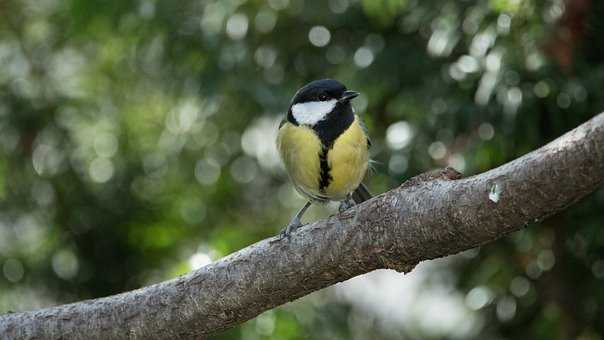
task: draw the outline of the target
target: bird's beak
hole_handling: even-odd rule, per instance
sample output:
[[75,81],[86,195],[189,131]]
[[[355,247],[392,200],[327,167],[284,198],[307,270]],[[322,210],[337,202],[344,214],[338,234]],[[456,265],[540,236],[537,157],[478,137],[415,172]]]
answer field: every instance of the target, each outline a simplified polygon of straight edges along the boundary
[[347,102],[356,97],[360,94],[359,93],[354,91],[345,91],[342,95],[338,101],[339,102]]

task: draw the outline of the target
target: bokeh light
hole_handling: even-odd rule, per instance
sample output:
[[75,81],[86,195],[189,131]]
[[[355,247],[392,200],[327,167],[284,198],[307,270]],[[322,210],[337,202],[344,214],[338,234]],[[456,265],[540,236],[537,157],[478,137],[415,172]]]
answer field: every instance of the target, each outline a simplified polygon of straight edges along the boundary
[[[494,168],[545,144],[603,110],[603,2],[576,0],[401,1],[345,0],[194,1],[110,0],[103,3],[83,0],[51,1],[7,0],[0,8],[0,119],[0,313],[25,310],[114,294],[174,277],[207,264],[279,231],[304,201],[289,182],[273,142],[294,92],[309,80],[335,77],[360,94],[352,103],[371,135],[371,169],[365,183],[377,195],[424,171],[452,165],[467,177]],[[500,241],[445,259],[422,263],[410,275],[378,270],[264,313],[250,321],[218,335],[215,339],[547,339],[560,338],[592,340],[603,338],[604,254],[603,195],[601,190],[564,213],[538,221]],[[304,222],[335,214],[338,204],[311,207]],[[488,184],[490,202],[511,199],[502,181]]]

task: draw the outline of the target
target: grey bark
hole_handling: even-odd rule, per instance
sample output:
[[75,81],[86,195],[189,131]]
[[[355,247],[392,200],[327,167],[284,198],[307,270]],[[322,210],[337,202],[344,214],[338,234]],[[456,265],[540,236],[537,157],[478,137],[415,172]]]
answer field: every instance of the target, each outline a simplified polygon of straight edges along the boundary
[[379,268],[389,268],[408,273],[418,262],[457,253],[489,242],[562,210],[596,189],[604,182],[604,114],[600,114],[584,124],[545,146],[511,162],[484,173],[463,179],[452,169],[424,174],[407,181],[401,186],[340,214],[310,224],[293,233],[290,239],[265,239],[200,269],[178,278],[122,294],[34,311],[9,314],[0,317],[0,335],[4,339],[198,339],[250,319],[267,310],[333,284]]

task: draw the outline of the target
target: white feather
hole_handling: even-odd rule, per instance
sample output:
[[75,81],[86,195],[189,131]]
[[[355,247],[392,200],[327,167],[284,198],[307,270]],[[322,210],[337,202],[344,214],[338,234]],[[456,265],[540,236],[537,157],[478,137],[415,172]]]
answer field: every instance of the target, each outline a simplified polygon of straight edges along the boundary
[[337,100],[333,99],[328,101],[316,101],[310,102],[300,103],[293,105],[291,109],[294,117],[299,124],[313,125],[325,118],[327,114],[331,112],[335,107],[337,103]]

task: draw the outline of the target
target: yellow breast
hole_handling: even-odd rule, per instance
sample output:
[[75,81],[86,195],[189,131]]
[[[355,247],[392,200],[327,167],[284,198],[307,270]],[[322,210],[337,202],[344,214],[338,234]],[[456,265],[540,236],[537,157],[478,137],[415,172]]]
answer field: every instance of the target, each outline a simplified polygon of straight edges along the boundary
[[321,171],[320,164],[320,155],[322,151],[321,140],[311,128],[303,126],[296,126],[286,121],[280,129],[277,140],[277,146],[286,169],[295,187],[304,195],[311,199],[343,200],[346,196],[357,188],[365,175],[368,164],[368,147],[366,135],[359,123],[359,118],[355,116],[355,119],[349,128],[342,133],[335,141],[327,153],[327,160],[330,178],[329,184],[324,188],[320,188]]
[[294,185],[302,194],[311,197],[320,195],[319,185],[320,171],[320,162],[319,155],[321,151],[321,143],[319,138],[311,128],[302,125],[298,126],[285,122],[280,129],[277,140],[277,147],[284,165]]
[[325,190],[325,194],[333,200],[343,200],[346,196],[357,188],[363,179],[366,173],[368,165],[368,149],[367,138],[364,131],[359,123],[359,118],[355,115],[355,119],[349,128],[342,133],[335,141],[328,153],[328,163],[332,180]]

